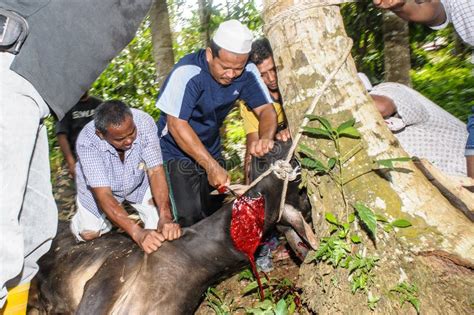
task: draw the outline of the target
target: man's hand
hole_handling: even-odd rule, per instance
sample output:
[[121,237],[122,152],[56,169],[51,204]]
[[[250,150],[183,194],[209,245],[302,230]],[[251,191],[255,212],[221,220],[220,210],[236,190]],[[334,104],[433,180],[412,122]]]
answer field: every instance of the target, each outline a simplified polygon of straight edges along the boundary
[[167,218],[160,218],[157,230],[163,235],[165,239],[170,241],[173,240],[180,238],[182,234],[182,231],[180,225]]
[[291,137],[290,132],[288,128],[286,128],[278,132],[275,136],[275,137],[277,140],[286,142],[287,141],[292,138]]
[[207,169],[208,179],[209,184],[214,187],[217,188],[224,186],[229,186],[230,184],[230,178],[226,170],[223,168],[216,162],[213,167]]
[[274,141],[269,139],[259,139],[259,140],[253,143],[252,144],[250,148],[250,154],[254,156],[260,157],[264,155],[270,151],[273,147],[274,145]]
[[373,0],[374,5],[379,8],[386,9],[392,9],[390,10],[396,9],[394,10],[399,9],[405,5],[406,1],[407,0]]
[[154,230],[147,230],[137,226],[137,229],[131,235],[133,239],[147,254],[151,254],[159,248],[165,240],[165,238],[162,233]]

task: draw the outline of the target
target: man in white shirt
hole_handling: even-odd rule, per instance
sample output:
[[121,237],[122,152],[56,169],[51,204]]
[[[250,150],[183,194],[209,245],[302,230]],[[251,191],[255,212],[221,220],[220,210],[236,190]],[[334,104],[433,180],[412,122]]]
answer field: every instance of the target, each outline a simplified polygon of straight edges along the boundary
[[[385,9],[389,9],[402,18],[409,21],[425,24],[433,29],[438,30],[444,28],[451,22],[459,36],[470,46],[474,46],[474,0],[372,0],[376,7]],[[470,115],[467,127],[469,134],[465,149],[465,153],[467,169],[467,175],[474,179],[474,115]],[[472,60],[474,61],[474,54]]]

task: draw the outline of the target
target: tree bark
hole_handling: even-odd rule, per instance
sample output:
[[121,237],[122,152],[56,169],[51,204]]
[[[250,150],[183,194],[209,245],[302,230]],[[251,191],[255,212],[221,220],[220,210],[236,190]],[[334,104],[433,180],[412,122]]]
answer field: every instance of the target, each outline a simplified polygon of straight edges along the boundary
[[210,44],[210,24],[211,12],[212,0],[199,0],[198,2],[198,6],[201,31],[201,40],[203,47],[208,47]]
[[400,18],[392,12],[386,9],[383,14],[383,28],[384,50],[384,63],[385,73],[384,80],[388,82],[398,82],[410,86],[411,84],[409,73],[411,67],[410,54],[408,22]]
[[155,0],[153,5],[150,11],[151,27],[153,47],[153,56],[155,61],[157,78],[156,81],[160,87],[164,80],[171,70],[174,64],[173,43],[169,20],[168,6],[166,0]]
[[[411,162],[405,162],[392,171],[370,172],[351,181],[345,187],[345,202],[336,184],[329,176],[319,176],[307,171],[302,174],[307,181],[313,207],[313,225],[318,237],[329,236],[325,214],[331,212],[341,219],[346,218],[354,203],[360,202],[391,220],[400,218],[409,219],[413,226],[406,229],[398,229],[390,234],[379,230],[376,236],[376,246],[367,238],[357,220],[350,226],[364,238],[361,244],[352,246],[352,252],[380,257],[376,269],[374,282],[368,290],[372,296],[381,296],[375,312],[382,314],[414,311],[407,302],[401,309],[399,300],[388,291],[403,279],[418,286],[422,314],[472,313],[472,298],[474,294],[474,225],[447,201],[426,179]],[[316,92],[341,59],[349,44],[338,7],[333,4],[343,1],[264,0],[265,31],[273,47],[285,109],[293,135],[298,130],[306,110],[314,98]],[[349,57],[319,102],[314,114],[326,117],[336,126],[352,117],[356,119],[356,126],[361,134],[361,140],[344,138],[341,144],[341,151],[346,152],[355,147],[362,141],[362,150],[351,159],[344,168],[345,178],[350,178],[371,166],[372,160],[408,156],[388,129],[357,76],[353,58]],[[347,269],[335,268],[323,262],[317,263],[307,261],[302,267],[300,273],[300,284],[303,289],[303,299],[311,310],[321,314],[353,314],[370,313],[366,293],[351,294]],[[322,152],[321,157],[335,155],[333,147],[325,140],[303,137],[301,142]]]

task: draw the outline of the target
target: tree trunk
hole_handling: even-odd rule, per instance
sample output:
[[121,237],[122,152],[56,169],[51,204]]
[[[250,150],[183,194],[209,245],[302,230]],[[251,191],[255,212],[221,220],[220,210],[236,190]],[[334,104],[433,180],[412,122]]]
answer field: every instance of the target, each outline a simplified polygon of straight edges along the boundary
[[411,84],[409,73],[411,66],[410,57],[409,34],[408,22],[400,18],[389,10],[383,12],[383,28],[384,50],[384,63],[385,73],[384,80],[388,82],[398,82],[410,86]]
[[161,86],[164,80],[171,70],[174,64],[173,43],[169,20],[168,6],[166,0],[155,0],[155,1],[150,11],[151,26],[153,46],[153,56],[155,61],[157,77],[156,81],[158,86]]
[[210,44],[210,22],[211,12],[212,0],[200,0],[198,1],[199,7],[198,6],[200,23],[201,30],[200,28],[201,36],[201,40],[203,47],[208,47]]
[[[320,314],[353,314],[370,313],[368,306],[369,297],[381,297],[375,309],[380,314],[415,311],[408,302],[401,307],[398,294],[389,291],[402,281],[418,286],[417,297],[421,303],[421,312],[426,314],[471,313],[474,294],[474,229],[472,223],[456,209],[434,188],[411,162],[399,163],[394,170],[370,171],[373,160],[401,157],[407,155],[388,129],[357,76],[353,59],[349,56],[318,104],[313,114],[327,117],[335,126],[353,117],[357,121],[356,126],[361,134],[361,139],[341,138],[339,153],[344,153],[358,147],[362,141],[361,150],[347,161],[341,172],[332,175],[316,176],[314,172],[304,171],[303,177],[312,193],[313,215],[313,225],[318,237],[329,236],[329,224],[325,219],[326,213],[332,213],[342,222],[346,221],[356,202],[364,203],[375,212],[391,220],[403,218],[409,220],[414,226],[404,229],[396,229],[389,233],[380,230],[382,226],[379,222],[375,244],[363,231],[363,227],[358,218],[350,226],[351,230],[363,238],[362,244],[351,244],[351,254],[359,253],[363,257],[376,256],[380,259],[373,271],[373,283],[367,285],[367,289],[351,293],[350,283],[354,278],[354,273],[350,274],[346,268],[336,268],[324,262],[309,262],[314,255],[310,253],[300,272],[300,284],[303,289],[303,298],[310,309]],[[339,62],[349,43],[338,7],[332,4],[343,1],[264,0],[265,31],[272,44],[278,71],[280,87],[293,136],[301,124],[304,113],[313,100],[317,91]],[[321,160],[327,161],[327,157],[337,156],[331,141],[311,138],[304,136],[301,142],[319,151]],[[333,178],[339,176],[344,179],[354,179],[342,186],[344,194],[340,193],[341,187]]]

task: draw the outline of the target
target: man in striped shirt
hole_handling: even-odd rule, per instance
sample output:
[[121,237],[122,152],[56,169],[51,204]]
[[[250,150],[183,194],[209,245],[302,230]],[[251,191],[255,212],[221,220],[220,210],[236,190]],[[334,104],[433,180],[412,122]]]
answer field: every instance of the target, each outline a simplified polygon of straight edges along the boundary
[[[107,101],[98,107],[93,120],[84,127],[77,140],[76,149],[78,160],[76,166],[77,206],[78,210],[71,221],[71,230],[79,241],[91,240],[111,230],[113,223],[125,231],[145,252],[150,253],[157,250],[165,240],[172,240],[181,237],[181,230],[178,224],[174,223],[171,212],[165,173],[163,167],[159,140],[157,134],[157,128],[152,117],[142,111],[128,108],[125,104],[119,101]],[[129,202],[138,212],[144,224],[143,228],[130,219],[122,204],[125,201]]]

